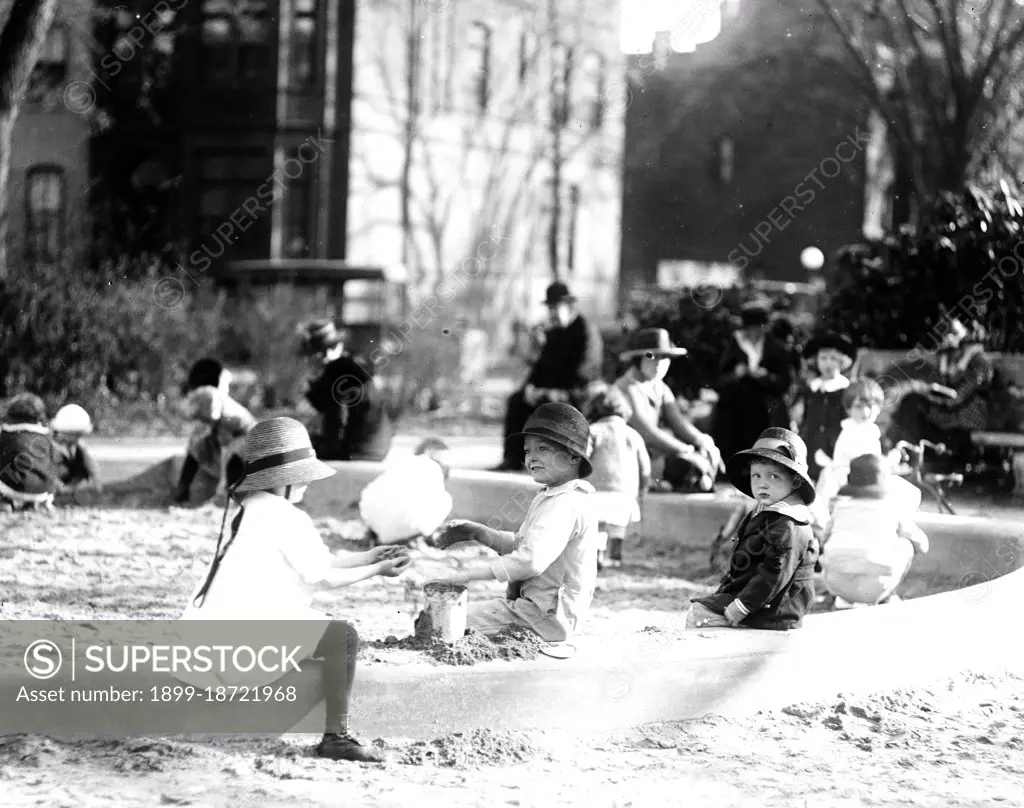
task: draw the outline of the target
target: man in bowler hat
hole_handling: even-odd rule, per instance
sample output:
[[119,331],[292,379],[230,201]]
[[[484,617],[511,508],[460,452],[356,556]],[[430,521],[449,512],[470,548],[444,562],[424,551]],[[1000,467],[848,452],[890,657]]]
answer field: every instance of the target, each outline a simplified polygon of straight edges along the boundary
[[600,382],[603,359],[603,343],[599,330],[578,311],[576,299],[564,283],[556,282],[548,286],[544,303],[549,313],[549,325],[543,347],[523,387],[509,398],[504,427],[505,440],[503,461],[494,471],[522,471],[524,460],[522,441],[508,441],[509,436],[520,433],[532,412],[542,404],[552,402],[568,403],[580,410],[584,409],[596,383]]

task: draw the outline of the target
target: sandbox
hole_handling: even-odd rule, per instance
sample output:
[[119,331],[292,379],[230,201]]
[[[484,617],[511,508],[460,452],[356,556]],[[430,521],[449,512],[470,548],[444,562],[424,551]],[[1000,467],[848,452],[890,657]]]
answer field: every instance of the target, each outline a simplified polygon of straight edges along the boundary
[[[989,519],[921,514],[920,523],[931,541],[931,552],[915,560],[905,586],[928,596],[879,607],[809,617],[805,629],[787,634],[738,630],[683,632],[681,611],[654,631],[580,638],[575,658],[487,662],[466,668],[439,667],[428,664],[361,668],[355,686],[353,721],[365,734],[427,738],[450,732],[483,728],[528,729],[532,728],[607,729],[717,714],[737,714],[836,694],[910,685],[927,678],[1019,663],[1022,652],[1015,641],[1017,592],[1024,584],[1021,568],[1024,531],[1017,523]],[[644,511],[644,542],[704,546],[740,500],[709,495],[668,495],[649,498]],[[450,483],[456,515],[509,529],[519,523],[536,487],[524,476],[455,470]],[[305,507],[315,516],[331,515],[348,508],[364,484],[381,471],[378,463],[335,464],[340,474],[308,491]],[[209,711],[183,708],[176,731],[209,731]],[[321,706],[303,718],[308,702],[296,706],[295,730],[317,732],[322,726]],[[133,733],[133,710],[111,710],[109,732]],[[0,681],[0,703],[8,703],[20,685],[33,683],[22,674]],[[319,675],[310,667],[302,676]]]

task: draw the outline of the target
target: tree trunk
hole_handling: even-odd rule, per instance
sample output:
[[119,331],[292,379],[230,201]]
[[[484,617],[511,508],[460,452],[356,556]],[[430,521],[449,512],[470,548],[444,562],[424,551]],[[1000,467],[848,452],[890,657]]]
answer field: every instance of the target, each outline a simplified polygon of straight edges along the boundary
[[559,41],[558,23],[555,6],[556,0],[548,0],[548,23],[551,59],[551,70],[549,100],[552,148],[550,218],[548,238],[549,266],[553,280],[559,280],[559,244],[561,213],[562,125],[562,100],[559,93],[568,93],[569,87],[564,85],[557,71],[566,69],[554,58]]
[[[406,110],[405,133],[403,148],[403,159],[400,182],[402,247],[402,263],[407,272],[412,252],[411,246],[413,239],[411,216],[411,175],[414,156],[418,111],[418,85],[419,46],[418,3],[411,3],[409,9],[409,27],[407,37],[406,94]],[[418,267],[415,282],[418,288],[423,279],[419,275],[423,267]]]
[[7,276],[8,206],[7,188],[10,172],[10,160],[13,137],[20,102],[26,91],[30,76],[54,18],[58,0],[15,0],[0,34],[0,281]]

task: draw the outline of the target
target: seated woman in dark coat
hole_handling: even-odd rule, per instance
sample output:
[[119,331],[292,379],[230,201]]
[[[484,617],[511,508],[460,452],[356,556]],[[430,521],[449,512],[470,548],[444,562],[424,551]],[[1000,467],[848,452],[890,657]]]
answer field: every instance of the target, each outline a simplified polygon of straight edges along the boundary
[[365,367],[344,351],[344,337],[329,320],[309,324],[303,339],[302,354],[313,359],[319,369],[319,374],[311,380],[305,397],[322,418],[321,429],[311,437],[318,458],[332,460],[365,460],[382,461],[389,452],[394,434],[394,425],[387,411],[384,398],[373,377],[372,369]]
[[922,377],[902,384],[904,394],[897,406],[889,426],[888,437],[894,442],[901,440],[915,443],[922,439],[967,442],[971,431],[985,429],[989,416],[989,400],[994,377],[994,367],[984,352],[982,330],[976,325],[971,329],[956,317],[949,319],[950,329],[942,340],[936,353],[930,357]]

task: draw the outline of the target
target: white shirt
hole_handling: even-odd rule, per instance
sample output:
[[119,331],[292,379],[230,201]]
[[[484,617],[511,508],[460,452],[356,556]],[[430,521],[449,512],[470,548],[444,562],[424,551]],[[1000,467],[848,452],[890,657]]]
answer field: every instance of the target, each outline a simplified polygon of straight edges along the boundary
[[763,336],[755,343],[748,340],[742,331],[737,331],[734,336],[739,346],[746,356],[748,361],[748,371],[754,371],[758,369],[762,360],[765,341]]
[[843,485],[852,460],[863,455],[882,455],[881,444],[881,431],[875,422],[856,422],[848,417],[841,422],[841,431],[836,441],[832,459],[832,465],[834,469],[843,479]]
[[[283,633],[267,630],[266,644],[281,645],[281,633],[289,646],[301,644],[303,651],[299,658],[312,654],[330,618],[312,607],[317,585],[331,570],[332,557],[309,516],[282,497],[264,492],[252,492],[243,501],[244,513],[236,537],[228,548],[201,606],[194,605],[195,598],[209,571],[205,568],[190,597],[181,620],[307,621],[282,628]],[[192,674],[191,678],[177,677],[201,687],[220,684],[269,684],[279,676],[265,674],[257,668],[248,674],[238,675],[229,680],[207,674]],[[193,636],[200,637],[203,629],[197,628]]]
[[425,454],[397,461],[365,487],[360,498],[360,517],[374,531],[381,542],[387,544],[403,541],[418,535],[430,536],[450,514],[453,506],[453,499],[446,489],[443,471],[438,463]]

